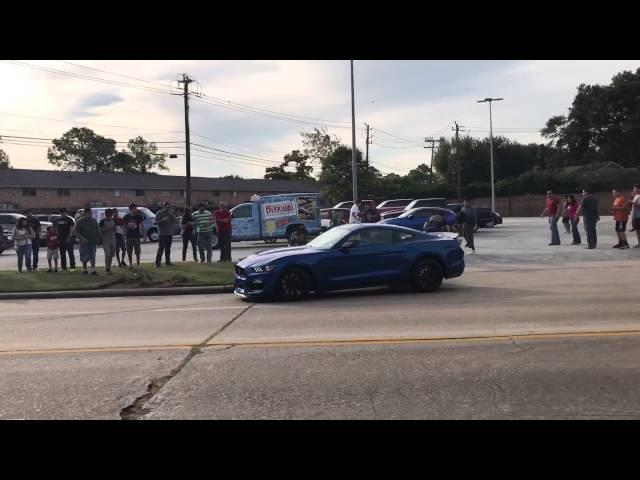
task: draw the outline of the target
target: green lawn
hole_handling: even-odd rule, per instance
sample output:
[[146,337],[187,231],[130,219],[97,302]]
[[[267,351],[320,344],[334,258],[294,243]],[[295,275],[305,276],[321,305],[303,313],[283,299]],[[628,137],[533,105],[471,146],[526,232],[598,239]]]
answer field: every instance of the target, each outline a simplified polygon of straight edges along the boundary
[[27,292],[69,290],[81,290],[115,288],[133,288],[158,287],[232,285],[234,280],[234,263],[217,264],[176,263],[174,267],[164,267],[157,270],[153,264],[141,264],[140,269],[131,271],[126,268],[113,267],[111,275],[106,274],[103,267],[97,268],[98,276],[83,275],[81,267],[74,272],[62,271],[55,273],[47,273],[45,269],[34,273],[28,273],[24,271],[20,275],[15,271],[0,271],[0,292]]

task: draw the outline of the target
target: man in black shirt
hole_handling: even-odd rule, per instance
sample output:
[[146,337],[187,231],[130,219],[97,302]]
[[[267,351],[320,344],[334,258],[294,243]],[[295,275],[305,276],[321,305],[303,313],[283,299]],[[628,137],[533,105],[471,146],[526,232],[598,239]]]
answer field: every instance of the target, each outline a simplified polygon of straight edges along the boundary
[[70,271],[75,271],[75,262],[74,249],[75,239],[74,235],[75,221],[67,213],[67,208],[60,208],[60,216],[55,219],[53,223],[57,233],[59,242],[59,248],[61,260],[61,269],[67,271],[66,256],[68,253],[70,264]]
[[40,229],[41,225],[39,220],[33,215],[31,210],[26,210],[25,214],[27,218],[27,223],[29,227],[33,230],[35,236],[32,240],[32,271],[37,272],[38,263],[38,259],[40,244]]
[[583,191],[583,199],[576,213],[576,217],[582,215],[584,220],[583,224],[587,235],[587,241],[588,245],[585,249],[595,249],[597,245],[597,238],[596,225],[600,218],[599,215],[599,204],[598,200],[586,187]]
[[138,269],[140,265],[140,258],[141,250],[140,243],[142,226],[144,219],[142,215],[138,210],[136,204],[131,204],[129,207],[129,213],[124,216],[125,228],[127,247],[127,253],[129,260],[130,270],[133,270],[132,254],[134,249],[135,249],[137,267]]

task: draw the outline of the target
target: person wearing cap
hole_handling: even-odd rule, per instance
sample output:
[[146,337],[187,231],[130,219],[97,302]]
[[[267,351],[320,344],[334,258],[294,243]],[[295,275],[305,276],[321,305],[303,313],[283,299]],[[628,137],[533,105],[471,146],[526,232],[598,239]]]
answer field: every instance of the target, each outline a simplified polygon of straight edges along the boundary
[[142,226],[144,219],[138,210],[136,205],[133,202],[129,207],[129,213],[125,215],[123,219],[125,223],[126,230],[126,237],[127,253],[129,261],[129,270],[133,270],[132,252],[135,250],[137,269],[140,265],[140,258],[141,250],[140,243]]
[[75,271],[75,257],[74,253],[75,239],[74,233],[75,225],[74,219],[67,214],[67,208],[60,208],[60,216],[53,221],[58,238],[59,245],[61,269],[66,272],[67,268],[66,256],[68,255],[69,259],[69,271]]
[[170,258],[172,241],[178,221],[176,217],[174,209],[170,208],[170,203],[165,201],[163,204],[163,208],[156,213],[154,223],[158,225],[159,237],[158,249],[157,251],[155,264],[157,268],[161,267],[163,252],[165,257],[165,262],[167,266],[173,266]]
[[597,223],[600,219],[599,214],[599,203],[597,199],[588,188],[583,188],[583,198],[575,215],[577,217],[583,216],[583,224],[587,238],[587,245],[586,249],[595,249],[597,246],[597,234],[596,227]]
[[557,197],[553,196],[552,191],[548,189],[546,196],[545,208],[540,217],[548,217],[548,220],[551,232],[551,242],[549,246],[561,245],[560,237],[557,224],[561,214],[560,203]]

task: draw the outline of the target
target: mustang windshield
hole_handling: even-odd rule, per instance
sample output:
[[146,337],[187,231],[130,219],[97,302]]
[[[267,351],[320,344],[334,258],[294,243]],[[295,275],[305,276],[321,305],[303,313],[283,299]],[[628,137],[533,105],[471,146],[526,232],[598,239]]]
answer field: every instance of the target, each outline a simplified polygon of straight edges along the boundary
[[309,247],[326,250],[330,249],[352,230],[348,228],[334,227],[317,237],[306,245],[310,246]]

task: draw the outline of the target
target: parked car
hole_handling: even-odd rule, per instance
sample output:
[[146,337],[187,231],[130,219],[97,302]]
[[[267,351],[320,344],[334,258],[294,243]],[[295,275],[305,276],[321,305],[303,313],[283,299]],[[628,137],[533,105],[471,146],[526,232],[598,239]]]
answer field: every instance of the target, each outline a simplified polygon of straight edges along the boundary
[[342,224],[349,223],[350,209],[344,208],[327,208],[320,210],[321,218],[321,227],[323,232],[331,228],[331,223],[333,218],[337,216],[338,221]]
[[417,292],[429,292],[437,290],[441,285],[443,280],[460,276],[464,270],[464,254],[453,234],[428,234],[392,225],[370,224],[351,224],[336,227],[322,234],[305,246],[274,249],[256,253],[238,262],[235,272],[235,293],[246,299],[269,298],[279,298],[283,300],[296,300],[304,297],[312,291],[319,293],[336,290],[359,288],[381,285],[397,285],[408,284]]
[[[492,212],[490,208],[484,207],[475,207],[476,212],[477,216],[477,222],[475,230],[476,231],[480,228],[492,228],[496,225],[502,224],[503,222],[502,218],[497,212]],[[450,205],[449,203],[448,208],[452,210],[458,214],[463,205],[462,203],[455,203]]]
[[414,200],[412,199],[394,199],[392,200],[388,200],[384,201],[377,206],[378,211],[381,215],[386,212],[392,212],[402,210]]
[[[18,219],[22,218],[26,218],[25,215],[18,213],[0,213],[0,226],[3,232],[7,237],[9,241],[13,242],[13,231],[17,223]],[[40,221],[40,245],[42,246],[46,245],[46,237],[47,227],[52,225],[52,223],[48,221]]]
[[397,217],[383,220],[379,223],[392,225],[396,225],[416,230],[422,231],[425,223],[427,222],[432,215],[439,214],[443,216],[446,224],[451,225],[455,224],[456,216],[452,210],[432,207],[426,207],[424,208],[416,208],[403,213]]
[[498,225],[503,223],[502,217],[498,213],[493,211],[489,208],[481,207],[477,207],[476,211],[478,219],[478,226],[481,228],[492,228]]
[[396,218],[406,212],[403,210],[394,210],[396,211],[391,211],[383,212],[381,215],[381,220],[393,218]]
[[0,254],[1,254],[6,250],[10,250],[8,249],[13,248],[14,244],[13,239],[11,240],[10,241],[5,231],[1,230],[0,231]]
[[420,207],[430,207],[447,208],[447,200],[444,198],[424,198],[422,199],[416,199],[409,203],[404,209],[404,211],[408,211]]

